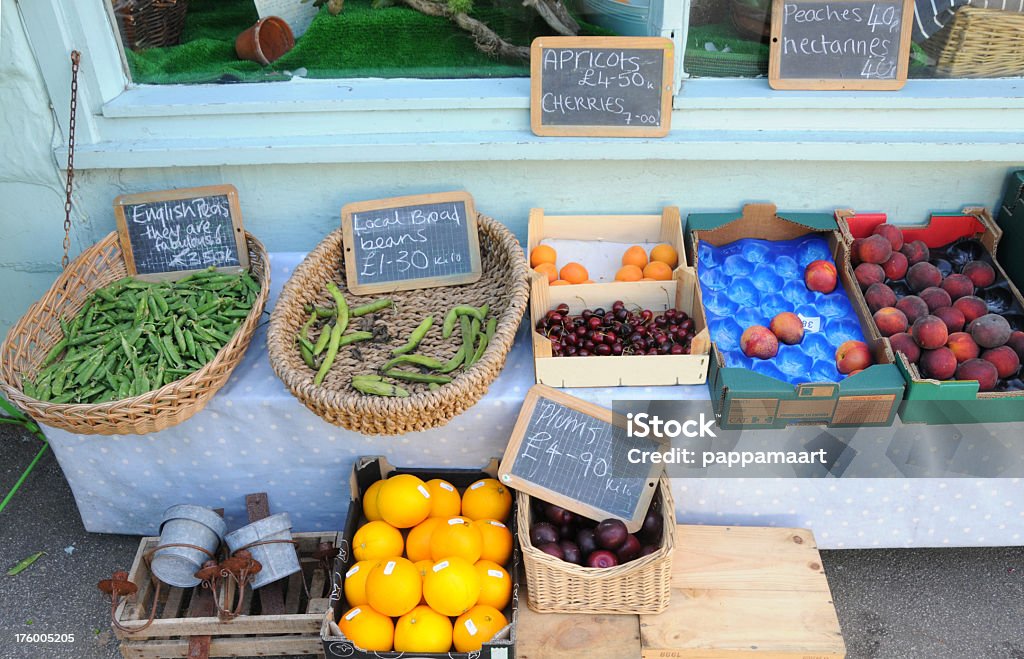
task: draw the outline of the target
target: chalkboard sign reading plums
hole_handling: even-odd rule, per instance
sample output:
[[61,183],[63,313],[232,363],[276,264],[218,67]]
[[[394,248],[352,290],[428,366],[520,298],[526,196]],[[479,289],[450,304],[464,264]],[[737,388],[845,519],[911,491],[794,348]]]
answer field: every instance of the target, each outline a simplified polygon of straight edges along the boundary
[[670,131],[674,52],[672,40],[658,37],[542,37],[534,40],[531,47],[531,125],[534,133],[543,136],[663,137]]
[[535,385],[528,392],[499,469],[499,479],[506,485],[595,520],[614,517],[623,520],[632,533],[641,526],[655,491],[661,465],[634,463],[627,459],[630,450],[655,451],[659,447],[655,441],[628,437],[622,426],[616,426],[611,411],[543,385]]
[[472,198],[467,192],[452,192],[399,197],[348,204],[342,208],[342,225],[344,245],[344,261],[348,288],[357,295],[471,283],[480,280],[481,270],[476,214]]
[[913,14],[913,0],[773,0],[769,77],[769,85],[775,89],[842,90],[894,90],[902,88],[907,78]]
[[232,184],[118,196],[114,204],[118,233],[128,272],[140,279],[151,281],[176,280],[196,271],[213,267],[226,272],[240,272],[248,268],[248,256],[237,190]]

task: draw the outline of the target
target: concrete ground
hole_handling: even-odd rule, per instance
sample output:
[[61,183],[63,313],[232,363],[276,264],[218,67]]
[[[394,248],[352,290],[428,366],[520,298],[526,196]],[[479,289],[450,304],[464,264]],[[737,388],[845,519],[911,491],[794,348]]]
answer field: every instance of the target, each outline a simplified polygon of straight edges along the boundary
[[[1024,659],[1024,547],[980,549],[857,550],[822,552],[850,659],[968,659]],[[0,567],[5,571],[25,557],[42,550],[47,553],[18,576],[0,576],[0,658],[51,658],[106,659],[120,656],[109,623],[109,610],[95,584],[119,568],[127,570],[138,546],[137,537],[91,534],[84,531],[72,495],[52,454],[48,451],[7,509],[0,514]],[[0,493],[6,493],[37,452],[38,442],[15,426],[0,424]],[[30,644],[18,641],[18,634],[74,634],[73,643]]]

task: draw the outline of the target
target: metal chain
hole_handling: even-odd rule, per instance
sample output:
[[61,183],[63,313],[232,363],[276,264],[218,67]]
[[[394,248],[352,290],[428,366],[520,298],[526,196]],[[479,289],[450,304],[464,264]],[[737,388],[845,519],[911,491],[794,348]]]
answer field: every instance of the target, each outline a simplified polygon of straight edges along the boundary
[[74,176],[74,160],[78,81],[78,74],[81,55],[79,51],[75,50],[71,54],[72,69],[71,84],[70,109],[66,187],[65,213],[62,270],[67,268],[69,260],[73,180]]

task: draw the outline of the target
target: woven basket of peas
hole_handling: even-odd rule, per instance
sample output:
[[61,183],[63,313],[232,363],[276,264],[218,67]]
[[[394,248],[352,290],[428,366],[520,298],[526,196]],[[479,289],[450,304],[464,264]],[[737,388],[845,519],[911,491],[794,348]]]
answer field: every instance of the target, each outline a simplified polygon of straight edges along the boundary
[[291,392],[314,413],[333,424],[366,434],[394,435],[440,427],[479,401],[501,370],[527,306],[529,292],[527,263],[518,241],[500,222],[477,214],[483,277],[476,283],[364,296],[353,295],[345,286],[342,231],[336,229],[306,257],[286,283],[272,312],[268,335],[268,351],[272,367]]
[[269,287],[269,264],[265,248],[253,235],[246,233],[251,272],[242,276],[203,271],[175,283],[151,284],[129,278],[116,231],[81,253],[62,273],[47,293],[20,319],[0,345],[0,390],[10,401],[42,424],[81,434],[142,434],[162,430],[192,417],[225,383],[247,348],[266,304]]

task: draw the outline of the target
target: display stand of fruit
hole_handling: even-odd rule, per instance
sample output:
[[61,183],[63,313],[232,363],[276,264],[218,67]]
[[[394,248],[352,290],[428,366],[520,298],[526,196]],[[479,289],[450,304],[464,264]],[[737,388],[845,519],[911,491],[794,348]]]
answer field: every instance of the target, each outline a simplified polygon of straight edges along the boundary
[[519,556],[515,548],[515,511],[512,493],[485,472],[474,470],[404,470],[397,472],[380,459],[363,459],[356,465],[353,482],[355,490],[345,534],[351,554],[338,555],[337,587],[323,627],[326,656],[364,656],[397,657],[404,653],[431,656],[470,657],[486,646],[510,648],[514,641]]

